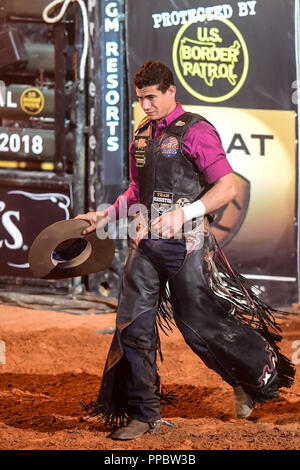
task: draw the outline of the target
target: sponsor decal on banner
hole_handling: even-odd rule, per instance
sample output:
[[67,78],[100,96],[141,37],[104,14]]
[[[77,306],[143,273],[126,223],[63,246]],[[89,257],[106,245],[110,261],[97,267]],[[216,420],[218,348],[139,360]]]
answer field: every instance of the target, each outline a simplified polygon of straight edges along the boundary
[[219,242],[223,247],[229,244],[232,239],[237,235],[246,217],[248,211],[250,199],[251,183],[244,177],[235,172],[234,175],[236,182],[238,191],[237,192],[237,196],[231,201],[217,211],[215,212],[212,226],[214,234]]
[[98,32],[99,25],[94,24],[95,41],[100,41],[100,51],[94,50],[96,54],[100,52],[102,61],[98,64],[99,70],[97,70],[97,63],[93,72],[95,81],[94,85],[95,105],[98,106],[97,99],[101,104],[101,142],[103,138],[102,160],[103,164],[102,172],[105,185],[118,185],[121,183],[123,176],[122,146],[123,142],[125,125],[123,108],[125,100],[125,94],[123,84],[122,76],[124,64],[124,57],[122,31],[123,27],[122,14],[122,2],[107,1],[103,2],[97,2],[93,0],[90,6],[90,11],[92,7],[99,10],[101,24]]
[[[291,109],[291,85],[296,78],[295,67],[295,0],[228,1],[222,4],[215,0],[208,2],[200,2],[196,0],[179,0],[175,3],[164,0],[130,0],[127,5],[128,23],[127,46],[131,52],[128,58],[128,80],[132,84],[132,78],[139,66],[150,57],[161,61],[173,69],[177,90],[177,100],[183,104],[192,105],[201,103],[260,109]],[[135,96],[133,83],[130,92]]]
[[2,107],[3,108],[13,109],[17,108],[18,104],[14,101],[12,94],[12,91],[7,89],[7,88],[4,81],[0,80],[0,111]]
[[[250,264],[255,246],[255,256],[262,258],[270,256],[270,270],[274,275],[284,272],[288,275],[294,273],[292,263],[284,263],[288,259],[292,260],[295,248],[294,243],[294,229],[295,197],[292,189],[296,184],[296,167],[295,144],[296,137],[295,116],[294,111],[237,109],[218,107],[217,115],[214,107],[206,106],[185,106],[186,111],[195,112],[206,116],[218,129],[226,155],[235,173],[238,187],[238,194],[236,199],[221,209],[213,224],[216,237],[225,246],[232,262],[237,263]],[[280,243],[284,238],[284,244]],[[276,256],[271,255],[276,252]]]
[[1,253],[0,270],[0,275],[5,276],[32,277],[27,257],[29,249],[35,238],[42,230],[56,221],[70,218],[71,202],[70,195],[65,194],[58,192],[46,192],[26,191],[14,189],[6,190],[0,187],[0,249]]
[[43,94],[39,89],[35,88],[27,88],[22,94],[20,98],[20,104],[22,109],[26,114],[33,115],[37,115],[39,114],[43,111],[45,103],[44,95]]
[[245,82],[248,73],[249,61],[247,46],[241,33],[232,22],[224,18],[217,18],[208,20],[197,21],[183,25],[178,31],[173,44],[173,63],[175,72],[182,86],[194,97],[207,102],[221,102],[230,98],[238,92]]
[[52,159],[54,154],[54,135],[49,131],[41,131],[41,134],[36,133],[39,131],[28,130],[28,133],[23,129],[0,128],[0,155],[5,156],[11,154],[15,154],[27,156],[33,155],[42,155],[45,146],[44,139],[47,135],[48,152],[52,152]]
[[170,136],[163,140],[163,141],[160,146],[160,149],[163,156],[169,158],[173,157],[178,153],[179,147],[179,143],[176,137]]

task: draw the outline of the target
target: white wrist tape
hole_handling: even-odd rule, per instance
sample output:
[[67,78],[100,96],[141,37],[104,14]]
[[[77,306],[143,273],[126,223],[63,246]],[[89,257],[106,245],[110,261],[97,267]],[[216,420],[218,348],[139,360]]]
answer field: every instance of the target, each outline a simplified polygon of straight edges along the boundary
[[202,217],[206,214],[206,209],[202,201],[198,200],[193,203],[183,207],[183,209],[186,221],[188,221],[195,218]]

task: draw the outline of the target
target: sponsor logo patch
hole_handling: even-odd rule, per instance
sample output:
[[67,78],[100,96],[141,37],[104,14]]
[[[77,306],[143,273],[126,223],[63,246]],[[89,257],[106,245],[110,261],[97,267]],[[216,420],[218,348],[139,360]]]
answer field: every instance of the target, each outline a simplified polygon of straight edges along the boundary
[[176,137],[170,136],[163,140],[163,141],[160,146],[160,149],[163,156],[169,158],[173,157],[178,153],[179,147],[179,143]]
[[180,127],[186,126],[185,125],[186,123],[185,122],[180,120],[181,121],[177,121],[175,124],[175,126]]
[[165,212],[171,208],[173,204],[173,200],[174,196],[173,193],[165,192],[155,191],[154,190],[152,203],[154,208],[161,214]]
[[178,208],[183,207],[191,203],[191,201],[187,198],[186,198],[182,197],[184,198],[179,198],[176,202],[176,207]]
[[141,168],[142,166],[143,168],[146,162],[146,157],[145,153],[148,143],[148,137],[146,136],[139,136],[135,137],[135,154],[136,166]]

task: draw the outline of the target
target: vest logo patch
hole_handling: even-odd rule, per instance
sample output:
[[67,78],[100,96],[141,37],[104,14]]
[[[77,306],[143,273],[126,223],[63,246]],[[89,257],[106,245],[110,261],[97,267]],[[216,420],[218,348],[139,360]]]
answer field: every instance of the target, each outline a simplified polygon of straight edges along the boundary
[[136,136],[135,139],[135,153],[136,167],[144,167],[144,166],[146,162],[146,157],[145,153],[148,143],[148,137],[146,136]]
[[179,143],[176,137],[170,136],[163,140],[163,141],[160,146],[160,149],[163,156],[169,158],[173,157],[178,153],[179,149]]
[[191,203],[191,201],[187,198],[179,198],[176,202],[176,207],[179,208],[183,207]]
[[153,194],[152,206],[161,214],[165,212],[171,208],[173,204],[173,200],[174,196],[173,193],[166,192],[154,191]]

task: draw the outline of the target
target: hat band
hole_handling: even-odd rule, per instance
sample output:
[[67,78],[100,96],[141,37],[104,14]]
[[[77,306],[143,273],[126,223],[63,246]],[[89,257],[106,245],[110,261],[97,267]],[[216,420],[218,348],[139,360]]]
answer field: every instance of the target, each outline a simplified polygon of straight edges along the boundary
[[61,269],[70,269],[80,265],[86,261],[90,256],[92,251],[92,247],[89,241],[85,239],[80,238],[78,239],[72,239],[65,241],[53,250],[51,254],[51,260],[54,266]]

